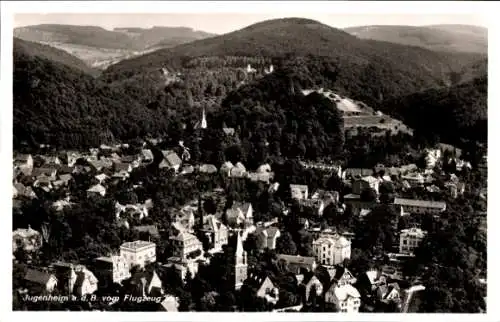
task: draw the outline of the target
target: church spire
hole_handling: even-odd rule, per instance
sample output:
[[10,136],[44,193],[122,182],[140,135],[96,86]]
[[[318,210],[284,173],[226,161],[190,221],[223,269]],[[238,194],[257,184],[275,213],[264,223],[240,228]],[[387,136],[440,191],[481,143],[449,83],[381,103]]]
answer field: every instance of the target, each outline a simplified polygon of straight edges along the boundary
[[202,111],[202,115],[201,126],[199,126],[203,129],[206,129],[207,127],[207,123],[205,109],[204,107]]
[[248,264],[247,263],[247,254],[243,247],[242,238],[240,234],[241,232],[237,230],[237,241],[235,257],[234,278],[235,276],[235,289],[240,289],[247,277]]

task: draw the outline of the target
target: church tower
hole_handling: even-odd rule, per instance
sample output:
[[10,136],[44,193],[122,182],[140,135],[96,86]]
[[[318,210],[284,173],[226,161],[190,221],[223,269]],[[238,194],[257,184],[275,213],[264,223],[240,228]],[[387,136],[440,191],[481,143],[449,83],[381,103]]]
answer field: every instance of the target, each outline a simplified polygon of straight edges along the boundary
[[247,271],[248,267],[247,262],[247,252],[244,250],[240,231],[237,231],[237,243],[235,257],[235,265],[234,269],[235,279],[235,288],[236,290],[240,289],[244,282],[247,278]]
[[206,129],[207,127],[207,122],[206,117],[205,108],[203,108],[202,115],[201,125],[201,129]]

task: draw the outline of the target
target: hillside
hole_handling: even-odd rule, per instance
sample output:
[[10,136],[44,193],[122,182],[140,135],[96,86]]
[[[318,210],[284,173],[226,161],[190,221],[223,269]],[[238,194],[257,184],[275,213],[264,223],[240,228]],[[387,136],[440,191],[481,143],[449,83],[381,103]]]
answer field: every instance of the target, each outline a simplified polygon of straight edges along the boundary
[[50,45],[68,52],[85,61],[88,65],[102,69],[118,61],[140,55],[154,49],[170,47],[188,42],[213,36],[214,35],[202,31],[198,31],[185,27],[153,27],[148,29],[140,28],[116,28],[111,31],[100,27],[94,26],[60,25],[50,24],[38,25],[14,28],[14,36],[21,39]]
[[30,145],[41,143],[50,144],[57,147],[84,147],[98,145],[103,142],[110,142],[116,139],[134,138],[156,129],[164,129],[165,123],[156,124],[164,120],[159,115],[150,116],[150,111],[142,107],[118,89],[112,89],[84,72],[84,65],[77,65],[78,60],[61,51],[45,46],[17,40],[14,46],[13,61],[14,65],[13,76],[13,116],[14,148],[18,147],[23,140]]
[[81,60],[76,57],[69,54],[64,51],[54,48],[50,46],[22,40],[14,37],[13,45],[14,51],[19,58],[24,57],[28,59],[35,57],[43,58],[57,63],[62,64],[85,73],[91,75],[97,75],[98,71],[93,69],[89,67]]
[[405,45],[417,46],[438,51],[461,52],[471,52],[487,54],[488,42],[487,29],[482,27],[463,25],[442,25],[420,26],[399,26],[381,25],[379,26],[364,26],[344,28],[345,31],[359,38],[390,42]]
[[397,99],[387,101],[380,105],[380,110],[399,118],[418,132],[428,137],[439,136],[444,143],[459,144],[463,140],[472,140],[487,143],[487,121],[488,117],[487,96],[487,76],[483,76],[467,82],[443,89],[433,89]]
[[189,57],[210,57],[245,56],[265,58],[295,56],[306,56],[325,57],[338,67],[337,83],[338,87],[351,89],[347,94],[353,98],[365,101],[369,96],[371,100],[381,97],[395,97],[434,87],[450,85],[452,72],[459,72],[467,65],[481,59],[481,55],[473,54],[436,52],[421,48],[368,40],[362,40],[345,32],[308,19],[288,18],[261,22],[234,32],[177,46],[169,49],[163,49],[113,65],[104,72],[103,78],[114,81],[131,77],[142,73],[144,69],[155,69],[167,65],[183,67],[189,62]]

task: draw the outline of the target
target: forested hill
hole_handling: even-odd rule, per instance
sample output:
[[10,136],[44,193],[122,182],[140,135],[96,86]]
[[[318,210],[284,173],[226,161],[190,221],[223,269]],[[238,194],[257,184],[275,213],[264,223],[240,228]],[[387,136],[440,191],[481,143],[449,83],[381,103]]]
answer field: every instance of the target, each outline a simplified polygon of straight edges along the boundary
[[33,59],[35,57],[42,58],[62,64],[90,75],[96,76],[100,73],[96,70],[91,68],[81,60],[74,56],[64,51],[49,46],[16,38],[14,38],[13,42],[14,56],[14,60]]
[[[94,146],[117,139],[125,139],[145,135],[145,131],[164,130],[164,123],[159,124],[161,117],[154,115],[119,90],[113,89],[73,66],[69,66],[67,54],[56,49],[26,54],[26,47],[18,45],[14,47],[13,96],[14,104],[13,113],[14,148],[24,141],[30,145],[41,143],[62,147],[75,147]],[[38,45],[31,47],[31,43],[29,49],[36,48],[47,48]],[[49,56],[56,60],[48,60]],[[27,44],[21,41],[17,44]]]
[[460,52],[471,52],[487,54],[488,42],[488,30],[482,27],[466,25],[443,25],[421,26],[374,25],[376,26],[360,26],[345,28],[344,30],[349,33],[362,39],[368,39],[391,42],[406,45],[417,46],[439,51]]
[[380,110],[394,116],[398,117],[421,134],[429,136],[439,136],[444,143],[460,144],[461,140],[472,140],[487,143],[487,113],[487,76],[483,75],[470,81],[447,88],[428,90],[420,93],[416,93],[402,98],[387,101],[380,105]]
[[185,27],[153,27],[148,29],[142,28],[117,28],[113,30],[107,30],[101,27],[95,26],[64,25],[56,24],[42,24],[32,26],[20,27],[13,30],[16,37],[30,41],[64,43],[99,48],[133,50],[143,50],[163,42],[162,46],[172,45],[176,45],[212,36],[213,34],[195,30]]
[[[328,57],[335,61],[340,72],[337,79],[339,83],[347,83],[353,80],[358,84],[357,88],[365,88],[378,99],[380,97],[386,98],[409,94],[431,88],[450,85],[453,73],[462,73],[462,68],[484,57],[477,54],[452,53],[436,52],[422,48],[377,41],[360,39],[345,32],[309,19],[287,18],[261,22],[234,32],[177,46],[173,48],[161,50],[120,62],[108,68],[103,74],[103,78],[114,81],[126,79],[142,73],[148,69],[158,69],[164,66],[183,69],[192,57],[218,57],[239,56],[267,58],[278,57],[317,56]],[[350,96],[355,98],[358,93],[350,92]]]

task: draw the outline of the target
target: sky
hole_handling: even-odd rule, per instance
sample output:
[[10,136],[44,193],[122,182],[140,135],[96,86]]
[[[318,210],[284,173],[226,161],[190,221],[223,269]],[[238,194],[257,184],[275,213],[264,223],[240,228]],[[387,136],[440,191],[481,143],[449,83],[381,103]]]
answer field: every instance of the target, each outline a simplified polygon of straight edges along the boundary
[[482,26],[486,27],[486,22],[482,16],[470,14],[347,14],[329,14],[313,13],[285,15],[281,14],[239,13],[212,13],[184,14],[180,13],[162,14],[127,13],[123,14],[101,13],[86,14],[82,13],[59,13],[39,14],[19,13],[14,15],[14,27],[42,24],[60,24],[100,26],[110,30],[116,27],[137,27],[148,28],[154,26],[181,26],[218,34],[230,32],[264,20],[287,17],[300,17],[313,19],[337,28],[368,25],[412,25],[416,26],[438,24],[465,24]]

